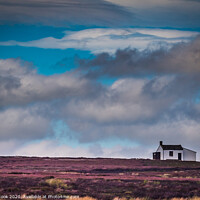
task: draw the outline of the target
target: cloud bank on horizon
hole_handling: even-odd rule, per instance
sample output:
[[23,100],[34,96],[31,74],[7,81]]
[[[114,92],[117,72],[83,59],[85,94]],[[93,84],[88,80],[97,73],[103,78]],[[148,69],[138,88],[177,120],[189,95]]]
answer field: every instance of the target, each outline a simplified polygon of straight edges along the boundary
[[[0,59],[0,151],[1,155],[71,156],[102,157],[140,157],[151,158],[151,154],[157,146],[159,139],[171,144],[180,143],[189,148],[199,151],[200,107],[200,26],[199,22],[200,18],[200,1],[177,0],[173,1],[167,0],[158,1],[154,0],[145,1],[113,0],[106,1],[102,0],[58,0],[17,1],[11,0],[6,1],[0,0],[0,29],[4,30],[8,28],[14,32],[4,37],[0,35],[0,48],[3,53]],[[70,70],[49,75],[50,67],[43,65],[48,71],[39,74],[39,67],[33,65],[34,61],[44,63],[45,59],[51,62],[49,53],[52,49],[55,53],[53,58],[58,63],[64,60],[63,66],[72,64],[67,54],[60,61],[60,55],[66,50],[75,52],[72,56],[75,64]],[[17,35],[26,37],[25,33],[19,31],[19,27],[31,28],[32,34],[27,41],[18,39]],[[42,36],[38,39],[31,39],[37,29],[37,34]],[[44,27],[54,27],[47,32],[42,32]],[[54,30],[60,30],[61,36],[55,36]],[[59,69],[60,65],[56,64],[52,60],[52,66]]]

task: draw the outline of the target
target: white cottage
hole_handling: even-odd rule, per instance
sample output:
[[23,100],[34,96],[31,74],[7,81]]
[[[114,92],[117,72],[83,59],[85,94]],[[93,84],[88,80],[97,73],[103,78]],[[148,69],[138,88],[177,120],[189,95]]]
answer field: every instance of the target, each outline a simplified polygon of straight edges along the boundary
[[160,144],[156,152],[153,152],[153,159],[160,160],[174,160],[191,161],[196,161],[196,152],[189,149],[184,148],[180,145],[163,145],[163,143],[164,142],[160,141]]

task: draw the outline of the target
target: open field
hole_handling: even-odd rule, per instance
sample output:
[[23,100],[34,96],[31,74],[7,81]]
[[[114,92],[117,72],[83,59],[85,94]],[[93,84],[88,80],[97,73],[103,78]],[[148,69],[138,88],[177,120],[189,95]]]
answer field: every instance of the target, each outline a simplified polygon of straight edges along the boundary
[[192,198],[195,200],[200,196],[200,162],[159,161],[140,159],[110,159],[98,158],[94,159],[78,158],[50,158],[46,157],[42,158],[34,157],[0,157],[0,198],[4,198],[5,194],[9,197],[16,197],[11,195],[19,195],[15,198],[20,198],[33,195],[40,197],[46,195],[46,198],[53,199],[61,198],[88,199],[108,200],[144,198],[147,199],[161,199],[180,198],[185,199]]

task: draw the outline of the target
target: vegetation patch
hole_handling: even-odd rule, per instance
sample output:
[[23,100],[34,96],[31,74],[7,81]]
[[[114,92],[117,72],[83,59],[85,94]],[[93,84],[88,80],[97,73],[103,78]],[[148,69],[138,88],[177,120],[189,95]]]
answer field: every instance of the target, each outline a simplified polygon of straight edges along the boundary
[[67,189],[68,188],[67,184],[65,184],[63,180],[59,179],[46,179],[45,181],[47,184],[56,188],[60,188]]

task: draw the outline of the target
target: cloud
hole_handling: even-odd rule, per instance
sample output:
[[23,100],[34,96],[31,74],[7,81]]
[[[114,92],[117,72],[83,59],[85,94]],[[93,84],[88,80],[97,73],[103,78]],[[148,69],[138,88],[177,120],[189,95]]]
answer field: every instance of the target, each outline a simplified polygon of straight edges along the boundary
[[95,26],[97,25],[102,26],[117,26],[121,25],[124,26],[130,23],[133,18],[133,14],[121,6],[116,5],[112,3],[107,2],[103,0],[83,0],[85,1],[77,0],[46,0],[44,1],[40,0],[36,1],[32,0],[27,1],[25,0],[17,0],[19,1],[7,0],[8,1],[0,0],[0,23],[20,23],[37,24],[41,23],[45,25],[57,26],[61,26],[68,27],[76,25]]
[[[154,79],[154,83],[146,91],[146,88],[151,84],[152,80],[142,79],[121,79],[117,81],[105,92],[99,95],[92,99],[82,99],[75,101],[71,101],[63,108],[63,112],[69,115],[76,120],[78,119],[95,123],[104,124],[129,124],[134,123],[140,121],[151,120],[161,112],[163,112],[170,105],[180,97],[173,97],[173,93],[169,96],[164,94],[160,94],[164,90],[169,87],[173,87],[171,77],[163,77],[161,78]],[[154,92],[157,99],[153,96],[149,94]]]
[[[200,118],[200,113],[196,103],[194,101],[200,88],[197,85],[194,89],[192,85],[188,86],[189,82],[180,81],[176,76],[163,76],[150,79],[134,79],[130,78],[117,80],[108,90],[95,98],[89,99],[81,99],[74,101],[70,101],[66,104],[62,104],[62,110],[61,115],[70,128],[78,133],[76,137],[79,141],[84,143],[100,141],[115,137],[124,138],[143,144],[150,145],[157,140],[165,139],[166,141],[173,142],[170,138],[172,138],[176,141],[180,140],[180,137],[183,137],[182,143],[186,137],[189,142],[189,137],[198,139],[199,135],[197,133],[198,126],[198,121]],[[184,127],[188,127],[188,130]]]
[[[159,141],[162,140],[167,144],[181,144],[186,147],[199,151],[200,149],[198,143],[200,137],[198,129],[199,129],[199,121],[195,119],[192,119],[188,116],[184,116],[184,113],[176,113],[176,116],[166,116],[156,120],[152,123],[141,122],[137,123],[118,123],[114,124],[108,123],[100,124],[96,124],[93,122],[85,120],[86,121],[75,121],[77,122],[76,126],[71,127],[82,133],[81,134],[78,139],[79,139],[80,143],[95,143],[103,141],[110,140],[108,139],[115,141],[116,138],[118,138],[120,146],[124,147],[128,146],[122,141],[125,139],[132,143],[134,148],[134,143],[138,144],[138,147],[146,147],[146,149],[141,152],[147,152],[153,148],[156,149]],[[138,156],[138,152],[132,154],[134,158],[134,156]],[[107,146],[109,147],[109,142]],[[80,126],[81,130],[79,128]]]
[[[196,151],[200,151],[198,143],[200,136],[198,133],[199,127],[198,121],[188,119],[184,117],[180,117],[175,120],[168,120],[166,119],[153,124],[145,124],[145,123],[125,125],[114,125],[116,126],[108,125],[94,126],[94,124],[90,123],[90,129],[88,128],[88,133],[85,132],[82,139],[84,138],[86,140],[90,133],[92,137],[95,133],[102,138],[92,138],[85,146],[82,142],[74,147],[69,144],[61,144],[60,141],[53,139],[47,139],[35,142],[27,143],[19,146],[15,145],[11,155],[42,156],[57,156],[82,157],[80,156],[89,157],[110,157],[135,158],[133,157],[152,158],[152,152],[156,150],[157,147],[160,140],[162,140],[167,144],[182,144],[184,147],[192,149]],[[115,141],[115,138],[120,138],[118,144],[112,145],[101,145],[101,141],[107,140],[105,139],[110,138]],[[124,138],[128,139],[133,145],[126,145],[126,143],[123,143]],[[134,145],[135,142],[138,145]]]
[[[152,158],[152,152],[156,150],[159,140],[163,140],[167,144],[182,144],[184,147],[192,149],[196,151],[200,151],[198,143],[199,139],[198,129],[199,131],[199,126],[198,122],[184,118],[180,118],[179,120],[173,121],[162,121],[162,123],[158,123],[153,125],[142,124],[138,125],[122,126],[106,127],[98,127],[97,131],[101,132],[102,130],[112,132],[114,135],[119,137],[122,142],[125,137],[129,137],[129,141],[137,141],[139,144],[130,146],[131,145],[118,144],[110,146],[101,145],[101,142],[96,141],[91,145],[85,145],[79,144],[78,146],[74,147],[68,144],[63,144],[59,141],[55,139],[45,139],[38,141],[34,141],[23,144],[16,140],[12,140],[3,142],[1,140],[0,145],[1,143],[0,149],[3,155],[7,155],[40,156],[63,157],[101,157],[124,158]],[[123,135],[120,133],[123,131]]]
[[[99,144],[98,143],[91,146],[85,147],[81,146],[74,148],[67,145],[59,144],[59,142],[55,140],[42,140],[42,141],[31,144],[23,145],[20,147],[15,149],[12,153],[12,155],[34,156],[38,156],[59,157],[94,157],[115,158],[133,158],[134,156],[138,158],[146,158],[150,156],[151,156],[151,152],[142,147],[124,147],[120,145],[116,145],[112,147],[103,147]],[[144,149],[147,150],[145,154]]]
[[156,140],[164,140],[170,142],[179,141],[183,144],[185,139],[192,148],[193,139],[196,138],[195,141],[199,139],[198,128],[198,121],[200,118],[198,98],[199,98],[199,65],[200,61],[199,36],[190,43],[183,43],[175,46],[168,50],[164,49],[152,51],[140,51],[128,49],[124,50],[118,50],[115,55],[101,54],[95,58],[88,61],[85,71],[88,72],[87,77],[91,77],[96,80],[100,76],[108,76],[119,78],[101,94],[92,99],[82,99],[75,102],[71,101],[63,106],[62,114],[70,128],[82,134],[77,136],[80,142],[94,142],[103,140],[107,138],[118,137],[122,139],[127,138],[142,144],[150,145],[156,142]]
[[96,54],[98,53],[105,52],[114,53],[118,49],[133,48],[141,50],[148,48],[155,49],[161,46],[172,46],[177,43],[190,41],[192,37],[193,38],[199,34],[198,32],[188,31],[171,30],[163,29],[148,29],[128,28],[124,29],[100,28],[95,28],[91,29],[87,29],[79,31],[65,31],[65,36],[60,39],[49,37],[38,40],[33,41],[25,42],[12,41],[0,42],[0,45],[5,45],[9,46],[16,45],[27,47],[49,48],[52,49],[65,49],[72,48],[84,50],[88,50]]
[[[200,0],[190,0],[192,1],[200,3]],[[184,1],[190,1],[188,0],[181,0]]]
[[0,141],[0,148],[1,156],[7,156],[14,155],[13,152],[22,145],[23,145],[24,140],[23,142],[21,142],[17,140],[7,140],[5,141]]
[[45,116],[42,112],[42,108],[40,112],[40,108],[37,104],[37,106],[26,107],[20,108],[11,108],[4,110],[3,109],[0,113],[0,118],[1,122],[0,127],[1,132],[0,137],[1,141],[6,141],[13,140],[22,141],[33,140],[43,138],[49,135],[52,135],[51,125],[51,121],[48,116]]
[[17,59],[1,59],[0,63],[0,118],[1,122],[0,127],[1,131],[0,138],[2,140],[8,140],[12,139],[29,141],[43,138],[53,134],[52,121],[59,119],[59,113],[61,108],[59,102],[61,100],[66,102],[73,98],[73,99],[86,97],[89,98],[96,95],[96,90],[101,91],[103,87],[93,81],[93,83],[72,73],[66,73],[59,75],[46,76],[37,74],[36,70],[34,70],[30,64]]
[[46,76],[37,74],[37,72],[29,67],[29,64],[23,63],[22,61],[14,59],[7,59],[5,60],[0,60],[0,84],[1,82],[0,89],[0,106],[2,107],[12,105],[10,106],[17,105],[24,105],[37,102],[43,102],[61,98],[71,98],[71,97],[88,95],[94,93],[97,87],[100,91],[101,90],[99,85],[94,83],[90,85],[89,81],[83,78],[80,78],[72,73],[66,73],[59,75]]
[[41,156],[60,157],[90,157],[95,156],[86,148],[79,147],[75,148],[65,145],[61,145],[55,140],[50,140],[46,139],[48,140],[43,140],[39,142],[25,145],[19,148],[15,151],[14,152],[15,155],[33,156]]
[[144,27],[144,26],[151,27],[162,27],[187,28],[199,28],[199,26],[200,12],[199,14],[200,5],[198,0],[191,0],[193,1],[185,0],[147,0],[149,1],[143,0],[106,0],[109,2],[117,4],[125,7],[131,11],[134,12],[135,16],[136,19],[134,24],[135,26]]
[[189,1],[187,0],[173,0],[175,1],[167,0],[148,0],[150,1],[142,0],[137,0],[133,1],[129,0],[83,0],[85,1],[77,0],[46,0],[44,1],[40,0],[36,1],[32,0],[27,1],[25,0],[17,0],[19,1],[9,0],[6,1],[2,0],[0,2],[0,23],[14,23],[41,24],[54,26],[75,27],[78,25],[82,25],[88,27],[94,26],[97,27],[101,26],[105,27],[125,27],[129,26],[140,27],[151,27],[164,28],[168,27],[179,28],[199,28],[199,21],[200,15],[199,13],[200,5],[198,0]]
[[83,58],[80,62],[80,66],[85,70],[88,77],[109,76],[114,77],[146,75],[148,76],[158,74],[156,75],[171,74],[184,74],[188,76],[199,74],[200,70],[199,66],[200,60],[200,37],[197,37],[196,39],[188,43],[182,43],[175,45],[170,49],[161,48],[155,50],[147,49],[143,51],[139,51],[135,49],[117,50],[114,56],[107,53],[102,53],[98,55],[93,59],[88,60]]
[[[200,151],[198,142],[200,135],[198,135],[200,114],[199,93],[199,37],[188,43],[179,44],[169,49],[141,51],[128,49],[118,51],[115,55],[103,54],[99,55],[94,59],[88,61],[87,66],[80,66],[80,71],[48,76],[39,75],[30,65],[15,59],[1,60],[0,65],[1,82],[0,93],[1,104],[0,117],[1,122],[0,129],[2,130],[0,138],[4,147],[7,140],[12,147],[12,154],[21,155],[76,156],[134,157],[139,155],[145,145],[146,156],[151,156],[150,152],[156,148],[158,141],[162,140],[166,143],[182,143],[185,147]],[[77,144],[76,148],[68,140],[68,144],[60,143],[70,137],[64,136],[56,141],[53,123],[59,119],[65,123]],[[96,83],[99,76],[116,76],[117,80],[112,85],[104,86]],[[98,64],[97,73],[92,80],[85,76],[81,78],[82,74],[96,66],[94,62]],[[115,145],[109,146],[103,145],[103,141],[116,141]],[[25,144],[21,146],[15,143],[24,140]],[[129,145],[125,144],[130,141]]]
[[[3,155],[69,156],[104,157],[151,157],[151,152],[155,150],[159,140],[163,140],[166,144],[176,144],[180,143],[185,147],[200,151],[198,142],[200,138],[199,130],[200,110],[199,96],[200,70],[199,66],[200,60],[200,43],[199,32],[182,30],[199,30],[200,6],[199,1],[175,0],[151,0],[147,1],[141,0],[117,0],[113,1],[93,0],[44,0],[30,1],[20,0],[0,0],[0,24],[35,24],[67,27],[62,38],[49,37],[27,42],[13,41],[0,42],[0,45],[32,47],[55,49],[67,49],[71,48],[90,51],[96,56],[92,58],[80,60],[79,68],[71,72],[61,74],[46,76],[37,73],[32,65],[17,59],[0,59],[0,66],[0,150]],[[101,77],[118,79],[111,85],[103,86],[98,82]],[[64,123],[62,129],[68,128],[66,132],[58,136],[59,129],[54,123],[60,120]],[[68,31],[77,28],[86,28],[80,31]],[[153,28],[126,28],[128,27],[155,27]],[[75,140],[76,145],[71,141]]]

